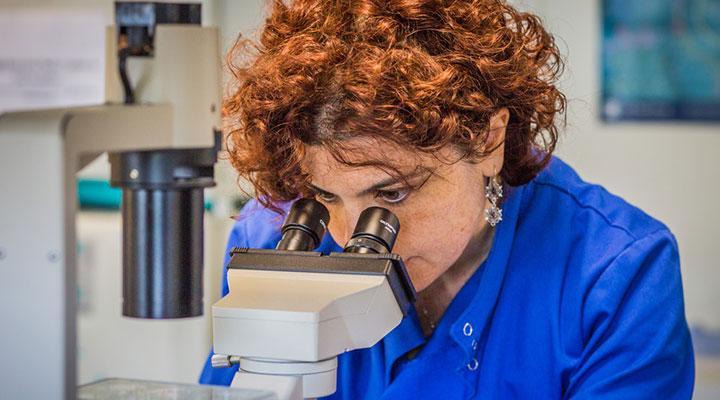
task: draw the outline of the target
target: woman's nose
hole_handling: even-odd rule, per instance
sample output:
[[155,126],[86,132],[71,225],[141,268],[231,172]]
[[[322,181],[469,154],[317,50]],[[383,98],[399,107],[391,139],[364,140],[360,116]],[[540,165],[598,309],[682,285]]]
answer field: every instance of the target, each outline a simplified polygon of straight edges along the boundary
[[344,212],[338,213],[340,215],[335,216],[331,216],[330,230],[333,237],[337,244],[344,247],[345,245],[350,239],[353,233],[360,214],[361,210],[344,210]]

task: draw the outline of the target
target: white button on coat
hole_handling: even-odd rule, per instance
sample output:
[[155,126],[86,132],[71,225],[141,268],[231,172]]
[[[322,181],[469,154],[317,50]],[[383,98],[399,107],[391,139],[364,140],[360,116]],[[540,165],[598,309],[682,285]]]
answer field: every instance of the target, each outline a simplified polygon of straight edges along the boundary
[[463,332],[465,336],[471,336],[473,331],[473,328],[471,324],[466,322],[463,328]]
[[477,370],[479,363],[477,359],[475,358],[473,358],[471,362],[470,362],[466,365],[468,369],[468,370],[473,371]]

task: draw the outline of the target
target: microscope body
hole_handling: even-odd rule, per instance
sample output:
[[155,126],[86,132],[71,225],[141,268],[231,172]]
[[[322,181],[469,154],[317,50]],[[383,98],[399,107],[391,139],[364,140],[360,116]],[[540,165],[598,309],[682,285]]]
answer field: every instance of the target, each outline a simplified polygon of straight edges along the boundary
[[305,252],[251,249],[234,249],[227,271],[229,294],[213,305],[214,342],[217,353],[308,362],[322,361],[352,349],[371,347],[400,322],[410,303],[411,296],[402,278],[401,259],[395,254],[362,254]]
[[239,371],[233,384],[244,387],[243,381],[258,380],[258,374],[293,377],[297,386],[279,399],[290,400],[327,396],[335,392],[337,377],[337,356],[351,350],[372,347],[399,324],[415,299],[415,292],[402,260],[398,255],[387,252],[355,251],[357,247],[347,246],[345,251],[327,255],[311,251],[272,250],[239,248],[233,249],[230,262],[227,267],[229,294],[213,305],[214,366],[226,366],[239,363]]

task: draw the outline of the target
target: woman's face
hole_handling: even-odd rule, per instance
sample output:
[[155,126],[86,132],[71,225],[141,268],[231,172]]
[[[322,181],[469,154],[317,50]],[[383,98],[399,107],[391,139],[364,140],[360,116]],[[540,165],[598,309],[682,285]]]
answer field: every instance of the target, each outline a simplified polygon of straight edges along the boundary
[[[305,168],[311,177],[311,188],[316,192],[316,198],[326,206],[330,213],[329,231],[335,241],[342,246],[349,240],[361,212],[372,205],[389,209],[400,219],[401,228],[393,252],[399,254],[405,262],[412,281],[417,291],[425,289],[452,266],[466,258],[472,258],[482,247],[482,243],[476,243],[487,223],[484,219],[484,210],[487,206],[485,195],[485,177],[491,175],[498,161],[497,157],[490,157],[479,163],[471,163],[463,161],[452,163],[442,162],[431,156],[415,154],[386,144],[381,149],[402,174],[411,186],[376,167],[350,167],[339,162],[322,146],[313,146],[308,149]],[[380,150],[376,142],[351,139],[356,154],[374,154]],[[441,154],[442,159],[451,159],[454,155],[448,150]]]

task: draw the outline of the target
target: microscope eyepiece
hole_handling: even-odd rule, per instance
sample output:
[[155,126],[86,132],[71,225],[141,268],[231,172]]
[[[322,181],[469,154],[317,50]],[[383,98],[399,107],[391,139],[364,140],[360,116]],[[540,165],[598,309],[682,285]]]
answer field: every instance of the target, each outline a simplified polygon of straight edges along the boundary
[[315,200],[306,198],[295,201],[290,210],[284,222],[282,229],[282,238],[275,249],[279,250],[310,251],[318,247],[327,228],[329,221],[329,213],[325,206]]
[[360,215],[353,234],[351,238],[344,248],[344,252],[355,253],[377,253],[379,254],[391,252],[400,229],[400,224],[398,218],[391,212],[385,208],[377,207],[371,207],[364,210]]

